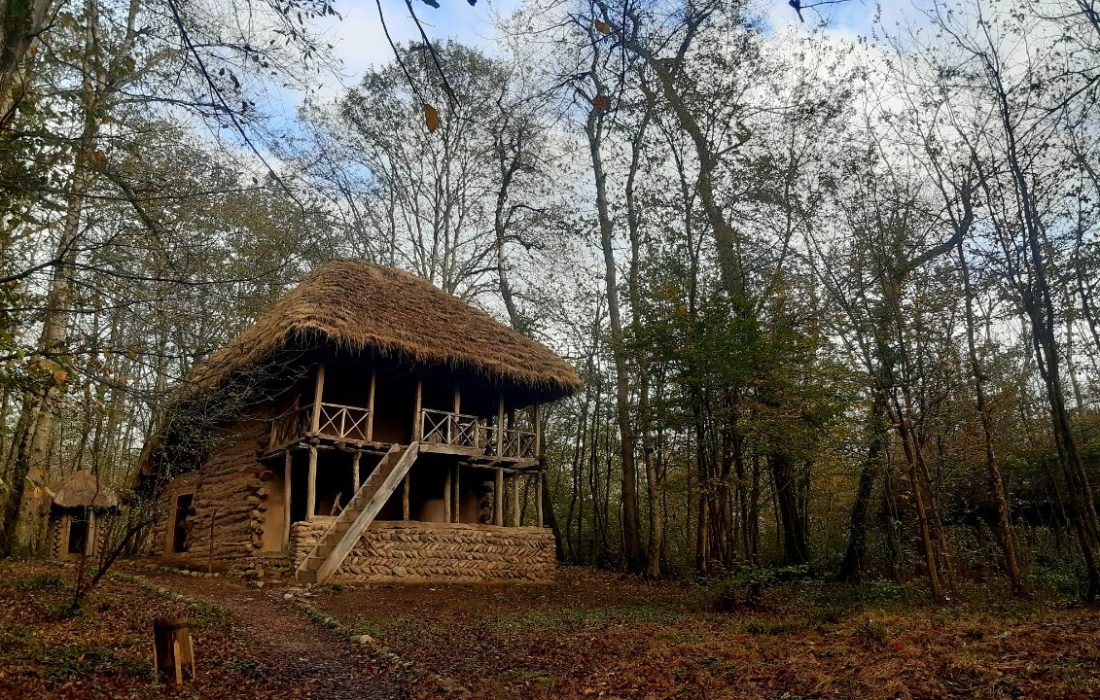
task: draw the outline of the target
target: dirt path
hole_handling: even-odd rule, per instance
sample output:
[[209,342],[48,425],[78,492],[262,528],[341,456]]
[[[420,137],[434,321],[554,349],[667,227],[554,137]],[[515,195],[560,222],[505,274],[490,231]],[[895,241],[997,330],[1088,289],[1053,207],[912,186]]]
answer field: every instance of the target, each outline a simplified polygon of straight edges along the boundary
[[[398,661],[379,657],[366,648],[349,640],[347,635],[327,628],[312,618],[296,603],[283,597],[287,589],[256,589],[234,580],[222,578],[199,578],[173,574],[140,572],[150,583],[220,607],[233,615],[235,631],[240,633],[251,657],[259,659],[270,670],[273,696],[311,698],[387,700],[409,697],[410,687],[419,679]],[[196,650],[201,657],[201,646]]]

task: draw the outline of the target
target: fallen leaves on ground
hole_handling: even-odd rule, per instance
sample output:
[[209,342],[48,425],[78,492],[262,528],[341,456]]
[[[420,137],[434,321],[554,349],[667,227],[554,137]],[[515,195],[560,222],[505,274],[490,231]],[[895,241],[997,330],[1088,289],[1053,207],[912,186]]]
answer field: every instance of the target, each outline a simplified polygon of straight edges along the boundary
[[[919,590],[856,588],[811,581],[774,589],[757,608],[715,613],[705,588],[641,580],[588,569],[563,567],[554,585],[346,585],[308,590],[282,584],[258,589],[232,578],[200,578],[171,574],[119,575],[105,582],[78,616],[59,615],[71,588],[71,571],[44,562],[0,562],[0,697],[41,697],[364,698],[785,698],[1087,698],[1100,696],[1100,617],[1095,609],[1039,600],[1013,601],[982,588],[949,607],[930,604]],[[150,621],[158,615],[187,615],[191,621],[199,667],[198,682],[176,689],[151,684]]]

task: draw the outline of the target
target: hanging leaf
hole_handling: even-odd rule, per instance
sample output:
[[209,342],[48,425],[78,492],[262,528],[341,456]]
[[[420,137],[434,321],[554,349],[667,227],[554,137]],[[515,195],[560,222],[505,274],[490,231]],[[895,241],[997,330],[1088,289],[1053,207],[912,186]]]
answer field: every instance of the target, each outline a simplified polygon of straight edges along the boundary
[[430,133],[434,133],[438,128],[440,124],[440,117],[438,112],[434,106],[428,103],[423,103],[422,108],[426,125]]
[[594,21],[594,27],[600,32],[605,35],[611,34],[611,27],[608,23],[598,20]]

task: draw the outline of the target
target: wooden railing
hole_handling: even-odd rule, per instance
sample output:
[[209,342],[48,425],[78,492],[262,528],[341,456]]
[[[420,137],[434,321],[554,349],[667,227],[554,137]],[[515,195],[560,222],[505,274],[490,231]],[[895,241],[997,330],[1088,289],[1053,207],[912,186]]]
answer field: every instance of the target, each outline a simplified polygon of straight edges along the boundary
[[[317,435],[343,440],[351,440],[366,441],[369,418],[369,410],[365,408],[331,403],[321,403],[320,408]],[[312,405],[292,410],[272,420],[268,449],[275,449],[291,443],[304,436],[314,434],[312,430]]]
[[[483,449],[487,455],[497,455],[497,426],[491,424],[485,419],[476,416],[431,409],[421,409],[420,432],[422,442]],[[518,428],[504,429],[501,453],[502,457],[527,459],[536,457],[536,441],[534,431]]]
[[370,413],[368,409],[360,407],[329,403],[321,403],[317,434],[338,439],[367,441],[367,428]]
[[476,416],[430,409],[422,409],[420,419],[420,441],[424,442],[476,448],[485,447],[485,443],[481,442],[485,435],[480,419]]
[[310,424],[310,408],[299,409],[295,408],[272,420],[268,449],[275,449],[296,441],[303,435],[309,432]]
[[[518,428],[504,428],[498,456],[498,426],[491,424],[489,419],[471,415],[423,408],[419,414],[420,442],[428,444],[438,444],[483,450],[485,455],[522,459],[536,458],[536,437],[533,430]],[[268,449],[278,449],[303,437],[314,435],[343,440],[367,441],[370,412],[367,408],[331,403],[320,403],[317,432],[312,431],[313,407],[308,406],[290,411],[272,420]]]
[[516,429],[505,429],[504,434],[503,447],[501,456],[505,457],[522,458],[536,458],[535,449],[535,432],[530,430]]

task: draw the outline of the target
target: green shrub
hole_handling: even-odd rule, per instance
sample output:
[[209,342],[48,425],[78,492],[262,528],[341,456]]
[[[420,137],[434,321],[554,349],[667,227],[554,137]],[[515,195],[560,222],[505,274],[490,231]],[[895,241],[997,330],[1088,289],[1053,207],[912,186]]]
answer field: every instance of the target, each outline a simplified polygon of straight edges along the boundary
[[882,623],[868,618],[858,624],[855,629],[855,634],[869,643],[875,646],[881,646],[885,641],[888,635],[888,628]]
[[359,618],[353,626],[352,629],[354,635],[368,635],[377,638],[382,636],[383,632],[383,628],[378,624]]
[[731,612],[743,607],[754,608],[760,605],[763,594],[767,588],[807,577],[811,573],[807,565],[774,568],[754,567],[747,567],[733,575],[723,579],[710,586],[710,608],[722,612]]
[[19,580],[15,584],[15,589],[20,592],[34,592],[60,588],[64,586],[64,581],[57,573],[43,573]]
[[224,662],[222,667],[228,670],[251,674],[257,673],[262,670],[263,666],[261,663],[253,659],[242,659]]

